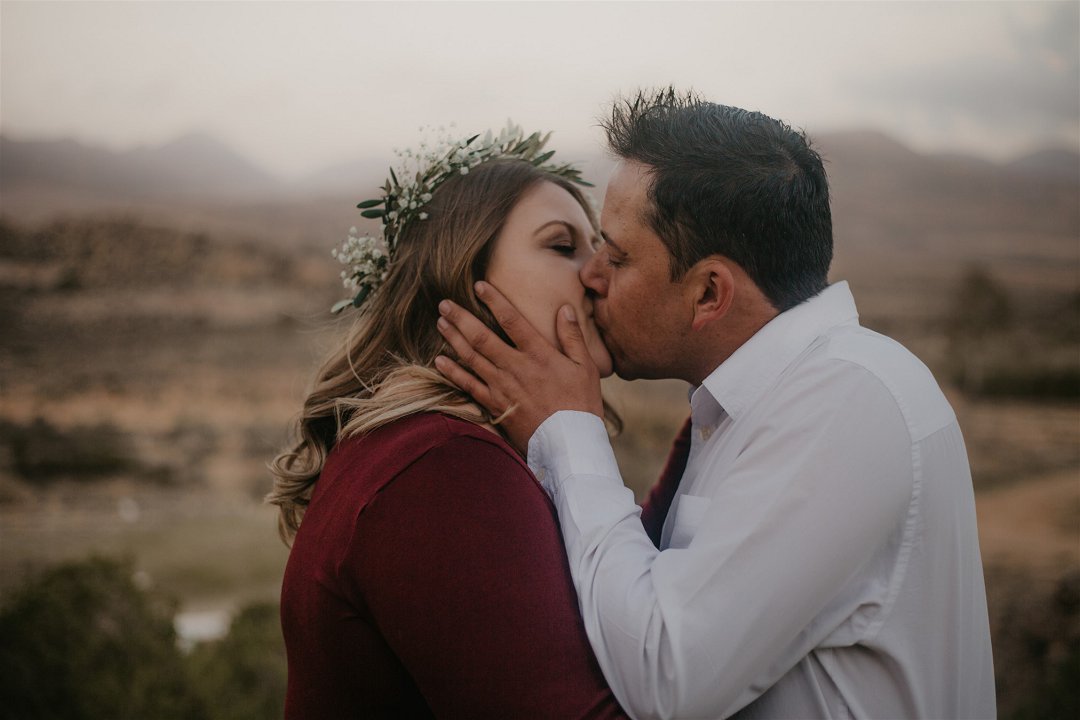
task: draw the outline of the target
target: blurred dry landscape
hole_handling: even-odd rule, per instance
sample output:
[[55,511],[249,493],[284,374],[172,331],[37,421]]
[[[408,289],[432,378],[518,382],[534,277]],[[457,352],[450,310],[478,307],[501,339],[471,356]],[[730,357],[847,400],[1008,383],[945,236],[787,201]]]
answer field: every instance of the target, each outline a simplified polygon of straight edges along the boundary
[[[381,180],[382,166],[345,165],[285,186],[206,136],[189,136],[167,146],[119,154],[64,142],[1,141],[0,153],[0,608],[51,564],[95,554],[128,559],[137,587],[174,598],[181,640],[189,645],[219,636],[244,607],[275,602],[287,551],[275,535],[275,513],[260,503],[271,484],[264,465],[284,442],[315,365],[342,329],[325,312],[342,295],[330,250],[359,219],[353,206]],[[1072,152],[1047,151],[1001,165],[967,156],[921,155],[876,132],[851,132],[820,137],[833,186],[836,251],[833,279],[850,281],[865,324],[900,340],[932,368],[959,414],[973,469],[992,620],[1001,717],[1064,717],[1077,709],[1075,680],[1080,674],[1080,158]],[[610,383],[608,388],[628,426],[616,447],[627,482],[640,495],[656,477],[672,437],[687,414],[685,386],[676,382]],[[599,179],[605,162],[596,160],[587,174]]]

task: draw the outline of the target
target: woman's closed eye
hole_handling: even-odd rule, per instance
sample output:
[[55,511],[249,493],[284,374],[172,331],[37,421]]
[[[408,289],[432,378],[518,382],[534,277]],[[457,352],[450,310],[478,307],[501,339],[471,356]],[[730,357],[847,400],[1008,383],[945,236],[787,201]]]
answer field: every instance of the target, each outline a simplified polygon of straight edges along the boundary
[[563,255],[571,256],[575,254],[577,250],[577,244],[569,233],[561,233],[549,241],[549,248]]

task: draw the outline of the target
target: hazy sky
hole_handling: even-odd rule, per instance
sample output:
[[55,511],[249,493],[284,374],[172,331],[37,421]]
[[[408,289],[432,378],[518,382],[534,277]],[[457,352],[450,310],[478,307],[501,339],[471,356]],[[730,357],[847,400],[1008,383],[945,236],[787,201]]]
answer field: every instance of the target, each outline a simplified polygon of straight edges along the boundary
[[374,3],[270,2],[0,2],[0,11],[0,130],[16,139],[70,137],[115,148],[161,143],[194,129],[211,133],[273,172],[288,177],[357,158],[390,159],[390,147],[414,144],[419,125],[457,122],[462,130],[481,130],[512,117],[528,129],[552,129],[560,156],[593,154],[602,140],[594,122],[617,93],[660,83],[695,88],[711,100],[763,111],[813,132],[856,127],[877,127],[920,149],[969,151],[1001,159],[1049,144],[1080,147],[1080,2],[825,3],[821,2]]

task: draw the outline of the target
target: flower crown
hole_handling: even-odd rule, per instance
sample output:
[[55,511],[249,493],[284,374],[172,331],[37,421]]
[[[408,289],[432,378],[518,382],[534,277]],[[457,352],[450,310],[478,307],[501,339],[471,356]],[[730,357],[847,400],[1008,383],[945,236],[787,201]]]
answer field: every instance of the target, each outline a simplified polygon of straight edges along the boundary
[[403,161],[397,172],[391,167],[381,198],[364,201],[356,205],[364,218],[381,218],[382,236],[358,235],[354,226],[340,248],[332,250],[332,256],[348,268],[340,272],[344,286],[355,293],[353,297],[336,303],[331,310],[336,314],[348,306],[359,307],[378,288],[387,277],[401,231],[408,224],[429,218],[424,208],[440,185],[453,176],[469,174],[470,169],[490,160],[510,158],[528,162],[543,171],[585,186],[592,186],[580,177],[580,171],[569,164],[546,164],[555,151],[542,152],[551,134],[533,133],[526,137],[519,126],[510,122],[496,137],[489,132],[459,140],[446,135],[431,147],[425,142],[420,143],[419,150],[393,151]]

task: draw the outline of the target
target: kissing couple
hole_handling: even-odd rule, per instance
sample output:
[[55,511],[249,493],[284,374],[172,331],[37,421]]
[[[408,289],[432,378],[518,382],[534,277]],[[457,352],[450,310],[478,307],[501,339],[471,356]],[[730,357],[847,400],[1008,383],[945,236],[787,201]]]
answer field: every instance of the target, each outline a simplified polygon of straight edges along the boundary
[[[898,343],[862,327],[848,285],[827,282],[833,246],[828,184],[822,161],[805,136],[776,119],[668,89],[619,100],[603,125],[616,164],[597,219],[574,166],[553,162],[544,136],[509,128],[406,151],[377,199],[359,203],[364,215],[382,221],[376,236],[351,234],[339,251],[353,322],[339,348],[322,365],[302,409],[294,442],[272,463],[282,536],[292,547],[283,583],[281,613],[288,658],[287,718],[989,718],[995,715],[993,665],[970,470],[956,417],[928,369]],[[622,423],[602,398],[600,379],[615,372],[623,378],[678,378],[689,383],[688,419],[676,436],[666,467],[641,508],[623,484],[608,438]]]

